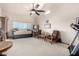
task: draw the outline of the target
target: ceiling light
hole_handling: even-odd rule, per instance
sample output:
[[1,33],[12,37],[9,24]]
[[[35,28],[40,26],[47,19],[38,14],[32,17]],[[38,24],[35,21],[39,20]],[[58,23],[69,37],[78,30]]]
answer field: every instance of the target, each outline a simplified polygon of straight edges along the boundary
[[51,12],[49,10],[45,12],[45,14],[49,14]]
[[35,12],[34,11],[30,12],[34,14]]

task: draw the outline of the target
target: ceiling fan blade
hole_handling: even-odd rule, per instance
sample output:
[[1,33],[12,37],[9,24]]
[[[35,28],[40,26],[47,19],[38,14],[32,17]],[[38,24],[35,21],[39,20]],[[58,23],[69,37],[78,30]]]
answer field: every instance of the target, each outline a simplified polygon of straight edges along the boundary
[[[34,11],[37,15],[41,15],[37,12],[39,11],[34,9],[35,7],[34,6],[34,2],[33,4],[33,9],[29,10],[32,11]],[[39,5],[35,6],[38,7],[39,7]],[[32,15],[32,13],[29,14]]]
[[39,13],[35,12],[37,15],[41,15]]
[[35,11],[35,9],[31,9],[31,11]]
[[35,7],[36,9],[41,5],[38,4],[37,3]]
[[36,11],[35,9],[35,13],[38,15],[41,15]]
[[42,12],[46,12],[43,10],[37,10],[35,11]]

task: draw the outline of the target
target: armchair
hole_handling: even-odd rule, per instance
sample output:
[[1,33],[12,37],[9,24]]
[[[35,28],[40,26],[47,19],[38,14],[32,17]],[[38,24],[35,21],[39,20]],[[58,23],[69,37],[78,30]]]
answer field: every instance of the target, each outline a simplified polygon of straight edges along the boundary
[[53,35],[49,35],[45,38],[48,38],[46,40],[51,43],[54,42],[61,42],[60,33],[58,30],[54,30],[52,34]]
[[57,42],[61,42],[60,33],[58,30],[54,30],[51,37],[51,40]]

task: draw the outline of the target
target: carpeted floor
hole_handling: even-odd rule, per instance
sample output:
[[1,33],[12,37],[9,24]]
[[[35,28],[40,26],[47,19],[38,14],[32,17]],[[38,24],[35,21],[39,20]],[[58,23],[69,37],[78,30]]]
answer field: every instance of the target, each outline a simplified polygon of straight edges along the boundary
[[23,38],[21,39],[16,39],[12,40],[13,42],[13,47],[11,48],[6,52],[4,53],[7,54],[9,56],[68,56],[69,54],[68,48],[67,50],[68,45],[60,43],[53,43],[52,45],[48,42],[43,41],[42,39],[32,38]]

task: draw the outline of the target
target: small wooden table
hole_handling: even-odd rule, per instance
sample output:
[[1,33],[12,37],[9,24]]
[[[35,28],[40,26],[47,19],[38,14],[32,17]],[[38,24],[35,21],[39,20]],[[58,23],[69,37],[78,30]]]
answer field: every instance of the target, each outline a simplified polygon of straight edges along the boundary
[[0,44],[0,56],[7,56],[2,53],[8,50],[8,49],[12,47],[12,45],[13,45],[11,41],[1,41]]

